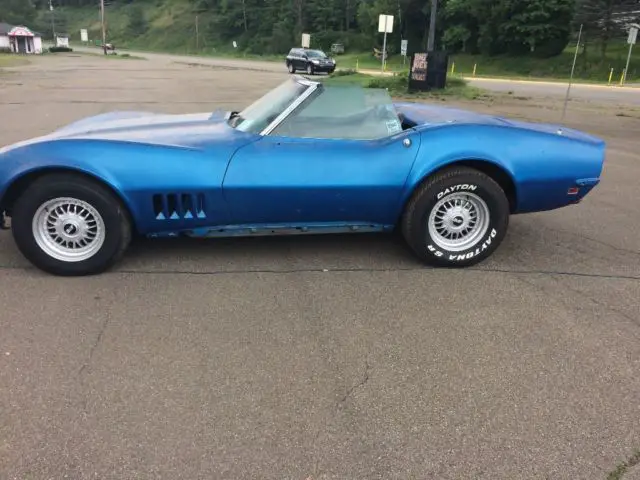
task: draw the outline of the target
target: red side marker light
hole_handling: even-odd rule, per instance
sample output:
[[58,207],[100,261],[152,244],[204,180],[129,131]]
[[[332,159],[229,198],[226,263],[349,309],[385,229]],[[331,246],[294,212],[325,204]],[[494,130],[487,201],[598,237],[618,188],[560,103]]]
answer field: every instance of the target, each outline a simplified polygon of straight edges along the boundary
[[567,194],[568,195],[577,195],[579,192],[579,188],[577,187],[572,187],[568,189]]

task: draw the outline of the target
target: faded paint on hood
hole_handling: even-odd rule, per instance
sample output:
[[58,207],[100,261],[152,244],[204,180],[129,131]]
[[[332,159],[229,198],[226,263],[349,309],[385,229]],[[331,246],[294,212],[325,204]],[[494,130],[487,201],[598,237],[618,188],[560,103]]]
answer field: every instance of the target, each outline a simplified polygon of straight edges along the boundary
[[255,136],[235,130],[228,126],[225,121],[225,112],[186,114],[176,115],[126,111],[109,113],[86,118],[63,127],[47,135],[17,143],[0,150],[1,153],[18,148],[56,140],[98,140],[142,143],[152,145],[197,149],[207,145],[213,145],[228,141],[249,140]]

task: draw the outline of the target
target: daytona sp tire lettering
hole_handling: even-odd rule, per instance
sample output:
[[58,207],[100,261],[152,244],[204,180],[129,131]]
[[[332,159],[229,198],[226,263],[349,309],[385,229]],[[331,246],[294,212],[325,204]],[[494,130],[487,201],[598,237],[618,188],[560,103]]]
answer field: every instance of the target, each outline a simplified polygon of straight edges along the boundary
[[490,235],[487,239],[482,245],[482,246],[475,249],[475,251],[467,253],[466,255],[449,255],[449,260],[461,261],[464,260],[469,259],[479,254],[483,251],[487,250],[491,244],[493,239],[497,235],[497,231],[493,228]]
[[[454,261],[460,261],[469,259],[475,256],[488,249],[491,244],[493,240],[497,235],[497,231],[493,228],[490,235],[487,239],[482,245],[482,246],[475,249],[475,251],[468,253],[464,255],[449,255],[449,260]],[[431,244],[427,246],[428,250],[438,257],[442,257],[444,255],[442,251],[438,250]]]
[[478,187],[475,185],[461,184],[463,185],[456,185],[452,187],[450,187],[438,193],[437,198],[439,200],[446,195],[450,194],[454,192],[463,191],[475,191]]
[[407,242],[416,255],[427,264],[435,266],[454,267],[463,267],[477,264],[491,255],[498,247],[506,234],[510,212],[507,198],[501,187],[489,176],[475,169],[455,166],[438,173],[426,180],[414,193],[408,203],[402,218],[402,231]]

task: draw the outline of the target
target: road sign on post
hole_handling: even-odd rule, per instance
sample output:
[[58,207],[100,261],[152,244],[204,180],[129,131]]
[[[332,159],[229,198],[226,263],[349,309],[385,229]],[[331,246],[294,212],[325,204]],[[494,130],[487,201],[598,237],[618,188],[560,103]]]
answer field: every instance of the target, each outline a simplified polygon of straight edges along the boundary
[[381,69],[384,73],[385,64],[386,60],[386,47],[387,33],[392,33],[393,31],[394,16],[390,15],[379,15],[379,25],[378,30],[380,33],[384,33],[383,49],[382,56],[382,64]]
[[305,48],[309,48],[310,46],[310,34],[304,33],[302,35],[302,47]]
[[639,30],[637,26],[632,26],[630,29],[628,39],[628,44],[632,45],[636,44],[637,39],[638,31]]
[[640,29],[640,25],[636,24],[631,24],[630,27],[628,39],[629,49],[628,56],[625,69],[623,73],[622,85],[626,82],[627,75],[629,68],[630,61],[633,47],[637,40],[638,32]]
[[404,65],[406,60],[408,45],[408,40],[401,40],[401,54],[403,57],[403,67]]
[[405,56],[407,55],[408,41],[409,40],[402,40],[401,43],[401,53],[404,57]]

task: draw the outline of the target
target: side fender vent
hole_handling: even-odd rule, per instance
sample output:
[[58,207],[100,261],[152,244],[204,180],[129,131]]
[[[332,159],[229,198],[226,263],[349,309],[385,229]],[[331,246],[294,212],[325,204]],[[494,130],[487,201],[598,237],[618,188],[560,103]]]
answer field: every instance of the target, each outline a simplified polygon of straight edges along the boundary
[[154,194],[152,197],[153,212],[156,220],[181,220],[206,219],[206,207],[205,196],[202,192],[193,194],[185,193],[176,194],[172,193],[170,194]]

